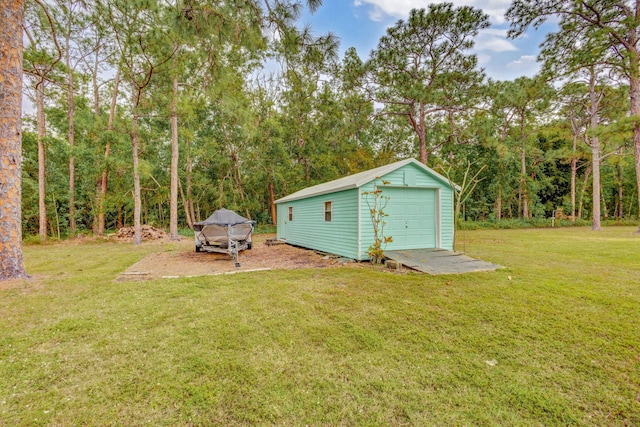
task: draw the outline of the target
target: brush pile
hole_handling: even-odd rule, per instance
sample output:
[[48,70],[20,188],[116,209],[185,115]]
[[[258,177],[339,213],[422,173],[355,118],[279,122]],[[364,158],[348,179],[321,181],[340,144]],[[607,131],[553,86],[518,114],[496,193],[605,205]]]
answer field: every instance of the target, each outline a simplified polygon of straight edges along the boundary
[[[168,238],[168,234],[164,230],[160,229],[147,225],[142,225],[141,230],[142,240],[158,240]],[[133,239],[134,237],[135,231],[134,227],[122,227],[116,234],[116,238],[121,239]]]

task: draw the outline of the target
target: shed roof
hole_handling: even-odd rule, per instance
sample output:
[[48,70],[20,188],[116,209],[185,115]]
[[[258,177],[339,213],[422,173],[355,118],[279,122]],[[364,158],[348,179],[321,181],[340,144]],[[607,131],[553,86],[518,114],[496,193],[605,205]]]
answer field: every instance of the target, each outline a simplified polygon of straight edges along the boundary
[[448,179],[413,158],[410,158],[383,166],[358,173],[303,189],[275,201],[276,204],[341,191],[354,188],[358,188],[378,178],[409,164],[413,164],[422,169],[447,185],[451,185]]

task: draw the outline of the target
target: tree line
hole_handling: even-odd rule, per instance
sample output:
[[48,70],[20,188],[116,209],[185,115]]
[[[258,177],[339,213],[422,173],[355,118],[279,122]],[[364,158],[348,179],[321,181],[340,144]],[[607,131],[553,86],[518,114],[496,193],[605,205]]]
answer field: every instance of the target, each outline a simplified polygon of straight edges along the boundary
[[[507,14],[512,38],[552,17],[559,19],[559,31],[548,35],[539,53],[542,69],[538,75],[503,82],[487,79],[471,51],[476,35],[490,25],[487,14],[476,8],[443,3],[411,11],[409,17],[391,26],[368,57],[362,59],[353,47],[340,54],[338,38],[331,34],[319,34],[297,23],[305,7],[314,12],[322,1],[266,0],[26,0],[19,26],[25,41],[23,57],[24,92],[36,111],[23,119],[21,143],[21,230],[27,235],[65,237],[87,232],[99,235],[126,225],[134,225],[138,244],[142,222],[170,229],[170,237],[223,206],[264,223],[275,223],[274,200],[302,188],[412,156],[461,185],[456,209],[472,219],[541,218],[560,212],[571,220],[589,218],[597,231],[602,218],[637,218],[639,210],[640,154],[640,77],[637,34],[640,27],[640,11],[623,1],[514,1]],[[3,11],[23,2],[2,0]],[[10,25],[2,29],[2,38],[10,41]]]

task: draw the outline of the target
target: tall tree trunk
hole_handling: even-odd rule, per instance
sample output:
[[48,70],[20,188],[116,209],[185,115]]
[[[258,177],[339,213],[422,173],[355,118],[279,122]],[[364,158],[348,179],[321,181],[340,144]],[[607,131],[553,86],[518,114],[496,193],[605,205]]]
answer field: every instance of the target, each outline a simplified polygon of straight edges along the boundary
[[496,197],[495,206],[495,215],[497,220],[500,220],[502,217],[502,193],[501,188],[502,187],[498,186],[498,193]]
[[68,104],[68,139],[70,151],[69,164],[69,235],[73,237],[76,233],[75,189],[75,156],[74,152],[75,140],[74,113],[74,89],[73,70],[71,66],[70,49],[70,36],[70,29],[66,36],[66,64],[67,68]]
[[[571,222],[575,222],[576,208],[576,188],[577,166],[577,160],[576,156],[577,148],[577,136],[574,131],[573,140],[572,154],[571,165],[571,182],[570,186],[571,210]],[[572,122],[572,128],[573,126],[573,120]]]
[[270,182],[269,185],[270,205],[270,209],[272,224],[277,224],[277,212],[275,202],[275,198],[274,187],[273,182]]
[[526,151],[526,147],[524,141],[524,135],[522,135],[523,139],[523,144],[521,152],[521,167],[520,190],[519,189],[522,207],[522,215],[525,220],[529,218],[528,198],[527,191],[527,182]]
[[[592,155],[592,171],[593,175],[592,192],[592,202],[593,206],[592,213],[592,230],[597,231],[601,229],[601,200],[600,157],[600,142],[598,136],[593,136],[590,143]],[[590,108],[590,125],[591,129],[595,129],[599,123],[599,101],[595,86],[596,82],[596,75],[595,70],[591,69],[589,88]]]
[[616,216],[620,219],[624,219],[623,193],[623,183],[624,185],[622,167],[620,163],[617,164],[618,192],[617,211],[618,215]]
[[[636,183],[638,195],[638,206],[639,218],[640,216],[640,124],[637,120],[634,124],[633,131],[634,156],[636,176]],[[631,114],[637,118],[640,118],[640,76],[636,72],[630,79]],[[637,231],[640,234],[640,226],[639,224]],[[638,60],[636,55],[636,61]],[[636,69],[638,68],[636,64]]]
[[22,137],[21,130],[23,65],[22,61],[23,7],[23,0],[0,0],[0,11],[2,11],[3,28],[0,32],[0,88],[0,111],[2,115],[0,119],[0,185],[0,252],[0,280],[28,277],[25,270],[22,252],[21,193],[21,183]]
[[601,199],[600,192],[601,194],[600,183],[600,146],[598,137],[593,137],[591,142],[592,156],[592,202],[593,206],[592,213],[592,230],[596,231],[601,229]]
[[[529,218],[528,192],[527,177],[526,150],[525,113],[523,110],[520,114],[520,137],[521,141],[520,164],[521,167],[518,194],[519,192],[519,209],[522,208],[522,216],[525,220]],[[520,210],[517,217],[520,218]]]
[[592,167],[590,164],[585,171],[579,199],[578,208],[577,218],[582,220],[582,213],[584,200],[584,196],[591,173]]
[[415,111],[415,103],[412,103],[409,108],[409,112],[407,116],[410,124],[417,135],[419,142],[419,150],[420,162],[427,165],[429,153],[427,150],[426,137],[426,128],[424,110],[424,105],[419,103],[418,112]]
[[[100,49],[100,42],[96,45],[94,65],[91,71],[92,78],[93,98],[93,110],[95,123],[99,123],[100,113],[100,99],[98,79],[100,59],[99,53]],[[101,179],[99,176],[96,181],[96,192],[94,214],[92,229],[94,235],[100,235],[98,221],[100,211],[103,206],[101,203]]]
[[[634,126],[634,133],[633,137],[634,143],[634,155],[636,174],[636,184],[638,188],[638,201],[639,199],[638,208],[638,215],[640,218],[640,123],[636,123]],[[637,112],[633,114],[638,117],[640,117],[640,104]],[[640,226],[639,224],[637,231],[640,234]]]
[[38,195],[39,217],[39,234],[41,239],[46,239],[47,235],[46,189],[46,172],[45,165],[46,161],[44,140],[46,136],[44,105],[44,78],[40,77],[36,85],[36,101],[37,133],[38,155]]
[[188,210],[188,215],[190,216],[191,220],[190,228],[194,229],[193,228],[193,222],[197,221],[195,214],[193,201],[192,188],[192,166],[193,168],[191,157],[189,154],[186,163],[186,171],[185,175],[186,189],[186,196],[187,204],[184,208]]
[[142,209],[141,188],[139,166],[139,136],[138,132],[139,118],[139,107],[142,93],[142,89],[135,80],[131,80],[133,93],[131,134],[132,146],[133,168],[134,194],[134,245],[139,245],[142,243],[141,218]]
[[139,245],[142,243],[141,228],[141,190],[139,168],[139,147],[138,124],[139,117],[137,111],[134,111],[138,107],[134,105],[134,110],[132,120],[131,136],[132,142],[133,169],[134,187],[134,245]]
[[[636,121],[634,122],[633,131],[634,157],[636,176],[636,183],[638,199],[638,216],[640,219],[640,122],[637,121],[640,117],[640,55],[638,51],[638,32],[636,27],[632,26],[629,32],[628,39],[630,48],[629,51],[629,74],[630,96],[630,107],[631,115],[635,117]],[[636,18],[640,12],[640,2],[636,1],[635,8]],[[640,224],[636,232],[640,233]]]
[[122,206],[121,204],[118,204],[117,211],[116,227],[119,229],[124,227],[123,211]]
[[418,136],[419,134],[420,148],[420,159],[423,164],[427,166],[429,154],[427,150],[426,137],[426,128],[424,112],[424,105],[420,103],[419,124],[419,131]]
[[193,229],[193,221],[189,211],[188,205],[183,188],[180,182],[181,181],[178,181],[179,189],[183,206],[184,212],[185,210],[185,215],[186,221],[190,229]]
[[179,240],[178,229],[178,170],[179,156],[178,133],[177,99],[178,97],[178,79],[176,75],[173,78],[173,90],[171,104],[171,151],[170,206],[170,240]]
[[107,164],[111,149],[111,141],[113,130],[113,126],[119,88],[121,72],[120,68],[118,68],[114,81],[114,85],[108,117],[107,130],[107,139],[105,147],[104,160],[104,164],[97,190],[98,195],[98,217],[96,234],[101,236],[104,235],[105,227],[105,204],[108,188],[108,175],[109,169]]

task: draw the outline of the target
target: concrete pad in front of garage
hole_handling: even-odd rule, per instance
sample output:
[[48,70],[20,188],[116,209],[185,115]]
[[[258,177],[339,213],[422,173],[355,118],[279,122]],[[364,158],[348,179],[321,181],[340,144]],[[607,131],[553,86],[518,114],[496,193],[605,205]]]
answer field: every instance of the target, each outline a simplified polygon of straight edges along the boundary
[[411,249],[407,250],[403,250],[385,251],[384,253],[387,258],[400,262],[405,266],[416,270],[434,275],[443,274],[456,274],[485,271],[493,271],[502,267],[498,265],[472,258],[463,254],[442,249]]

